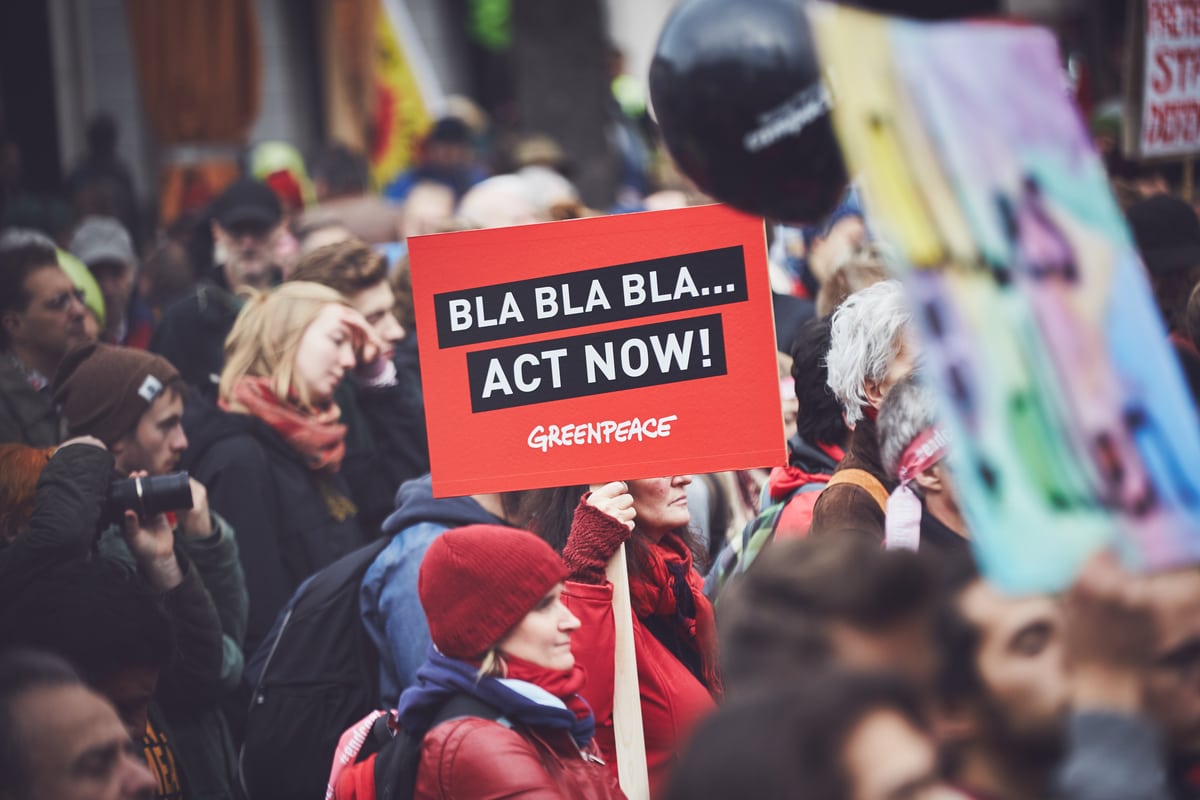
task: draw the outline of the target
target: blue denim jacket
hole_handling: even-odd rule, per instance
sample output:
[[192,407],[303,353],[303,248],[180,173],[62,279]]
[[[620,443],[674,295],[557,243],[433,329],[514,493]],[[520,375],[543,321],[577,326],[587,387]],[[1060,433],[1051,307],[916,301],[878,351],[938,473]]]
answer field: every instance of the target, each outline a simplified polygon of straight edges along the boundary
[[393,538],[365,573],[360,594],[360,608],[364,625],[380,653],[380,682],[383,707],[394,708],[401,692],[415,681],[417,671],[425,661],[430,641],[428,627],[417,589],[420,565],[428,548],[439,535],[448,529],[473,524],[505,524],[469,497],[436,499],[432,497],[430,477],[426,476],[404,483],[396,494],[396,510],[384,521],[383,532]]
[[429,630],[417,590],[419,569],[425,553],[434,540],[449,527],[441,523],[428,522],[411,526],[395,537],[365,573],[360,596],[360,606],[365,627],[380,652],[380,684],[383,707],[394,708],[401,691],[415,681],[417,671],[424,662],[430,643]]

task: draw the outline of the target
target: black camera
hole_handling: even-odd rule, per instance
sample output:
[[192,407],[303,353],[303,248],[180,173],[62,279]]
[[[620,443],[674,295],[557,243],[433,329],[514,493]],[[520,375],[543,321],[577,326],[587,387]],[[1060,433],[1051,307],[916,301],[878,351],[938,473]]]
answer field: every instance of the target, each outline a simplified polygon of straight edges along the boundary
[[108,518],[115,520],[120,520],[126,510],[134,510],[141,518],[168,512],[188,510],[194,508],[188,472],[181,471],[165,475],[115,480],[111,485],[108,504]]

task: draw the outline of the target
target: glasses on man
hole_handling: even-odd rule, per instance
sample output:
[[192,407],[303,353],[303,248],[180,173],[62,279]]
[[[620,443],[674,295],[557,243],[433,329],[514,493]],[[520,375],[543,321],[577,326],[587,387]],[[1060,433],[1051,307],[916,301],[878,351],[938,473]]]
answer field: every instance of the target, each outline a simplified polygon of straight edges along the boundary
[[84,305],[85,297],[83,290],[77,288],[73,290],[64,291],[45,301],[42,306],[47,310],[57,312],[67,310],[73,300],[78,301],[80,305]]

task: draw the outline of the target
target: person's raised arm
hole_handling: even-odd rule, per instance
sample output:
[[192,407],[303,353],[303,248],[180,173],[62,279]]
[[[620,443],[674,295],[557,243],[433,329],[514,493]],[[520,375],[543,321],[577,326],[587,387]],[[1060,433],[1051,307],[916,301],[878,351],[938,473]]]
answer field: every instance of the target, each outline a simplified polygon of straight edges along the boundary
[[563,551],[563,559],[570,571],[569,580],[589,584],[602,584],[606,581],[605,570],[608,562],[631,534],[635,524],[635,514],[632,498],[624,481],[614,481],[595,488],[584,496],[576,508],[569,537]]
[[85,557],[96,539],[99,521],[106,504],[113,476],[113,457],[100,440],[90,436],[71,439],[59,446],[44,468],[36,485],[33,509],[27,530],[0,552],[0,584],[10,590],[18,583],[23,583],[64,561]]

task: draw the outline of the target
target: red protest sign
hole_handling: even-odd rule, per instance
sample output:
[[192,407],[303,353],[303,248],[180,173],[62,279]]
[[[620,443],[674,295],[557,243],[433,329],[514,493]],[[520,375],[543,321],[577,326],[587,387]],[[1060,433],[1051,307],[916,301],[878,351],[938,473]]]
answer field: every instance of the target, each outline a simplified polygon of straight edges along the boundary
[[434,492],[446,496],[783,464],[785,454],[762,220],[715,206],[416,237],[409,243]]
[[1144,55],[1144,82],[1142,86],[1142,109],[1140,125],[1139,152],[1144,157],[1186,156],[1200,151],[1200,0],[1146,0]]

